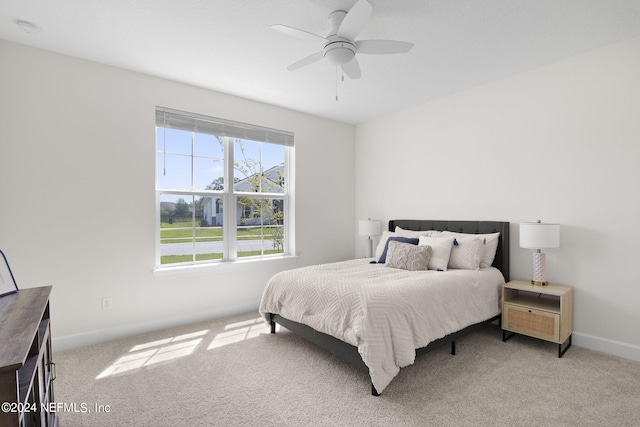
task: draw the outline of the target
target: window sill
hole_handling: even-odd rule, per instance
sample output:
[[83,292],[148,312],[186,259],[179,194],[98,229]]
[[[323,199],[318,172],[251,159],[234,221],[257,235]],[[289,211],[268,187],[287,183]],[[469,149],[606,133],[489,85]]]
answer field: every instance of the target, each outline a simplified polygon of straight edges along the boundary
[[253,259],[246,259],[231,261],[193,265],[169,267],[156,267],[153,272],[155,279],[166,279],[180,277],[197,276],[215,273],[244,271],[264,267],[292,265],[298,262],[298,256],[292,255],[293,256],[272,257]]

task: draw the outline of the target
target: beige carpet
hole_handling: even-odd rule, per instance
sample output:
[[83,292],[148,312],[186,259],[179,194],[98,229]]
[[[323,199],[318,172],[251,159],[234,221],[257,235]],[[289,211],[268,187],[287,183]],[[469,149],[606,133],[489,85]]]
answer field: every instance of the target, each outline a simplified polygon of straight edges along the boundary
[[71,350],[54,354],[58,377],[54,382],[56,400],[65,404],[59,414],[61,427],[87,426],[468,426],[637,426],[640,422],[640,363],[573,346],[558,360],[556,345],[519,335],[503,344],[498,326],[491,326],[457,341],[457,356],[451,356],[444,347],[419,358],[414,365],[404,368],[379,398],[371,396],[368,374],[344,363],[284,329],[272,336],[255,313],[240,315]]

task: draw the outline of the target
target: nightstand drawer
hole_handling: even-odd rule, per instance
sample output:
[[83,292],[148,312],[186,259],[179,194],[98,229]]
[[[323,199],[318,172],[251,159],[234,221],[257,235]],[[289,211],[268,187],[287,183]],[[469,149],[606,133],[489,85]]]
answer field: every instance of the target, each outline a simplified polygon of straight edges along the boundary
[[551,312],[533,309],[511,304],[504,302],[503,309],[502,328],[506,330],[558,343],[560,342],[560,314]]

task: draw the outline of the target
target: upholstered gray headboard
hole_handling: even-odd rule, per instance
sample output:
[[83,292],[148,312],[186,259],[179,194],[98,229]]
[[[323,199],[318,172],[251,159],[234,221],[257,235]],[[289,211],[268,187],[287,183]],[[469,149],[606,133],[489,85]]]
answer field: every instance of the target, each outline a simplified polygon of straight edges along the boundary
[[389,231],[394,231],[396,226],[409,230],[433,230],[459,232],[464,233],[483,234],[500,232],[500,237],[495,259],[492,266],[498,268],[503,274],[505,281],[509,281],[509,222],[486,221],[426,220],[389,220]]

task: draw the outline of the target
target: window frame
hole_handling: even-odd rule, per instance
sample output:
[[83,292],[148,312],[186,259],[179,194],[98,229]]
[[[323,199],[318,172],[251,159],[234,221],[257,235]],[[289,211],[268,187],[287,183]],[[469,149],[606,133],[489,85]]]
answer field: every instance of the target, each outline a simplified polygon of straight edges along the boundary
[[[158,154],[162,152],[158,147],[158,130],[169,127],[158,123],[158,112],[168,112],[186,117],[193,117],[199,120],[209,120],[216,122],[230,123],[235,126],[245,126],[243,124],[181,111],[156,107],[155,154],[155,209],[156,221],[155,244],[155,264],[154,273],[156,277],[173,277],[187,273],[191,274],[201,272],[222,271],[255,265],[256,263],[267,264],[288,264],[295,259],[295,248],[293,194],[295,180],[293,174],[293,132],[278,131],[290,135],[290,143],[274,143],[284,147],[283,172],[283,193],[235,191],[235,144],[237,140],[274,144],[273,142],[250,138],[255,132],[245,138],[219,135],[209,132],[203,132],[223,138],[224,190],[194,190],[193,178],[191,184],[191,190],[159,188],[159,169]],[[192,202],[202,196],[222,199],[223,231],[223,259],[205,260],[193,260],[186,262],[161,264],[161,199],[163,195],[179,195],[190,196]],[[241,225],[237,224],[238,200],[241,196],[269,200],[272,204],[274,199],[282,200],[284,220],[283,228],[284,232],[283,253],[267,254],[251,256],[238,256],[237,240],[238,230]],[[192,141],[191,162],[196,157],[193,148],[195,134],[200,133],[197,129],[180,129],[192,133]],[[246,124],[252,131],[263,129],[268,133],[275,130]],[[192,230],[198,229],[195,220],[196,212],[192,210]],[[192,178],[194,172],[192,167]]]

